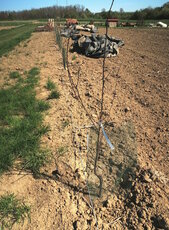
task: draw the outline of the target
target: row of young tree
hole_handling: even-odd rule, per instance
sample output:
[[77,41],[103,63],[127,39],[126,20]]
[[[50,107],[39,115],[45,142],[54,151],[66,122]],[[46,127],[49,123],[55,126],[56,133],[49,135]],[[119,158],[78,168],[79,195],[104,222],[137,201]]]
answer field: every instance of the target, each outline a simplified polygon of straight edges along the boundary
[[[43,8],[37,9],[25,10],[17,12],[15,11],[0,11],[0,20],[23,20],[36,19],[59,18],[68,18],[93,19],[106,19],[107,17],[107,13],[105,9],[102,9],[102,11],[98,13],[93,13],[88,9],[83,6],[77,5],[73,6],[69,6],[65,7],[57,6]],[[134,12],[126,12],[121,8],[119,12],[116,11],[111,13],[110,17],[113,18],[117,18],[127,20],[139,20],[158,19],[156,20],[163,19],[169,19],[169,2],[160,7],[154,8],[149,7],[145,9]]]

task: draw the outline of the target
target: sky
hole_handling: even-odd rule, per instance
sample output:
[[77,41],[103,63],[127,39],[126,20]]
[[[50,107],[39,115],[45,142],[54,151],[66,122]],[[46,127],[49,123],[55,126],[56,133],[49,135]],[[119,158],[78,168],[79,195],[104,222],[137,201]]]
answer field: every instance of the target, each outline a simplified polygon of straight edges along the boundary
[[[82,1],[74,0],[0,0],[0,11],[4,11],[8,10],[12,11],[13,10],[17,11],[25,9],[39,8],[49,6],[57,5],[61,6],[72,5],[82,5],[86,8],[93,12],[100,12],[103,8],[107,10],[110,8],[111,2],[113,0],[80,0]],[[133,0],[114,0],[113,10],[118,10],[123,7],[124,11],[134,11],[148,7],[156,7],[161,6],[165,3],[169,1],[165,0],[139,0],[141,1]]]

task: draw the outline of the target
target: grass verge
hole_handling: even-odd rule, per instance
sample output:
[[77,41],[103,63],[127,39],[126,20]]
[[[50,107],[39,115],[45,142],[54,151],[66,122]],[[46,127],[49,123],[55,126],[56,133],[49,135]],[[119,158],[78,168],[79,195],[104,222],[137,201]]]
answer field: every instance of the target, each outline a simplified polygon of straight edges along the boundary
[[38,174],[40,172],[40,168],[47,163],[49,158],[49,154],[47,150],[43,150],[40,146],[41,141],[41,137],[48,131],[48,127],[43,124],[43,116],[42,112],[47,110],[49,107],[48,103],[41,100],[36,100],[35,86],[37,85],[39,78],[39,68],[33,68],[25,74],[27,75],[16,79],[15,85],[0,89],[0,151],[0,174],[10,169],[13,165],[16,160],[21,163],[23,168],[26,169],[31,170],[34,174]]
[[30,24],[25,25],[11,29],[7,30],[4,30],[0,31],[0,57],[5,54],[6,54],[10,51],[17,45],[22,41],[28,39],[30,37],[36,26],[36,25],[30,23]]
[[8,26],[20,26],[24,24],[28,24],[32,23],[32,21],[26,20],[21,20],[17,21],[0,21],[0,26],[5,26],[3,27]]
[[13,194],[6,194],[8,195],[1,196],[0,199],[0,229],[11,229],[14,224],[23,222],[26,217],[30,218],[30,207],[20,200]]

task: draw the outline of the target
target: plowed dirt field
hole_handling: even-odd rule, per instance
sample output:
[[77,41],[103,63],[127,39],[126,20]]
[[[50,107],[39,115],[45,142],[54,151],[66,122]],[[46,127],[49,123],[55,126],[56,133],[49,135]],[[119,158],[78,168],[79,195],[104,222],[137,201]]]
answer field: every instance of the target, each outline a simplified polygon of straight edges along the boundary
[[[119,229],[153,230],[158,229],[169,229],[169,204],[168,199],[169,189],[168,178],[169,174],[168,163],[169,112],[168,108],[169,94],[169,29],[110,29],[108,34],[123,39],[126,44],[120,50],[119,56],[106,59],[106,73],[103,123],[111,121],[112,127],[107,129],[107,134],[117,150],[112,153],[103,151],[103,155],[99,158],[99,169],[103,178],[103,194],[101,198],[91,194],[93,202],[94,212],[91,206],[86,183],[87,161],[92,175],[95,143],[95,135],[88,129],[83,127],[93,124],[80,102],[74,97],[67,73],[63,66],[62,55],[56,43],[54,32],[34,33],[30,39],[20,44],[6,57],[0,58],[0,84],[3,85],[11,71],[19,71],[21,74],[35,66],[40,68],[40,82],[36,90],[38,98],[47,100],[49,92],[45,87],[48,77],[55,82],[61,95],[58,100],[48,100],[51,107],[45,115],[45,123],[50,126],[50,131],[42,140],[42,144],[52,151],[53,160],[43,171],[42,177],[36,179],[29,173],[12,170],[0,177],[0,196],[6,192],[13,192],[20,197],[25,199],[31,206],[31,222],[25,221],[23,225],[15,225],[14,229],[60,230]],[[95,122],[97,123],[100,109],[102,69],[103,59],[91,59],[79,54],[69,51],[69,58],[70,70],[74,81],[77,85],[82,101]],[[121,183],[111,182],[117,179],[120,170],[115,163],[115,158],[120,161],[121,165],[126,164],[126,168],[131,155],[134,156],[135,175],[129,188],[125,188]],[[88,148],[92,148],[92,160],[87,154],[87,135],[88,131],[93,139]],[[99,187],[96,179],[94,184],[96,192]],[[128,152],[128,157],[124,158],[126,148]],[[100,33],[105,34],[105,29],[100,29]]]

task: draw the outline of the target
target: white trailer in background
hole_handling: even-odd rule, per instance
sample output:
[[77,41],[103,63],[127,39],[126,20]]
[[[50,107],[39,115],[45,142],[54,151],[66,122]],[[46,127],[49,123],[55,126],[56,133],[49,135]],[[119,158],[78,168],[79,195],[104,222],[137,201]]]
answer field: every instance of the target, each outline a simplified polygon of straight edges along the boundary
[[167,24],[166,24],[162,22],[158,22],[157,25],[158,26],[162,27],[163,28],[167,28],[168,27]]

